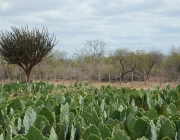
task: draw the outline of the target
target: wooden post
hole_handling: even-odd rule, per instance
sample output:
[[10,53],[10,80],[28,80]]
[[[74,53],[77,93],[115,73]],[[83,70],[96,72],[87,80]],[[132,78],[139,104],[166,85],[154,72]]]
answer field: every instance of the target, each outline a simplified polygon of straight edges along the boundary
[[160,87],[162,87],[162,76],[160,72]]
[[82,82],[82,73],[80,71],[80,77],[79,78],[81,84]]
[[134,75],[132,70],[131,76],[133,77],[131,77],[132,87],[133,87]]
[[119,81],[120,79],[120,86],[122,83],[122,79],[121,78],[122,74],[120,73],[119,79],[120,77]]
[[144,78],[144,83],[146,87],[147,82],[146,84],[146,74],[145,73],[143,74]]
[[64,85],[64,73],[63,75],[63,87]]
[[72,75],[70,78],[70,87],[72,83]]
[[110,72],[109,75],[109,82],[110,84],[111,77]]
[[100,72],[98,75],[98,80],[100,83]]
[[79,82],[79,73],[78,73],[75,79],[76,79],[76,83]]
[[162,87],[162,83],[161,76],[160,77],[160,87]]

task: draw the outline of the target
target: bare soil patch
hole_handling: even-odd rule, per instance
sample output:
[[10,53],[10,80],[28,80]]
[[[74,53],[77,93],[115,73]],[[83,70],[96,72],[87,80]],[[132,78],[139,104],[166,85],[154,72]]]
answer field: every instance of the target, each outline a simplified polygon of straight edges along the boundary
[[146,83],[146,86],[145,83],[142,81],[134,81],[133,83],[131,82],[123,83],[125,82],[119,83],[121,82],[104,82],[90,81],[92,82],[86,81],[81,82],[71,81],[44,81],[44,82],[57,85],[57,84],[61,84],[65,86],[72,86],[76,83],[80,83],[82,84],[87,83],[93,86],[93,87],[100,88],[102,85],[107,86],[107,85],[114,86],[118,88],[125,87],[130,88],[134,88],[138,90],[143,88],[144,89],[150,88],[152,89],[157,88],[157,85],[158,87],[159,85],[160,89],[165,88],[168,84],[172,88],[176,87],[180,83],[176,82],[165,83],[161,83],[153,81],[150,81]]

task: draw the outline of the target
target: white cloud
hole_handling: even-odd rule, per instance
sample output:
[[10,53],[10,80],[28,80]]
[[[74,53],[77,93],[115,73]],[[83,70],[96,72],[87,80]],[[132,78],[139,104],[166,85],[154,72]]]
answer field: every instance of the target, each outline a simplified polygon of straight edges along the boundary
[[50,33],[54,33],[60,41],[55,48],[67,51],[71,54],[77,49],[82,48],[85,40],[100,38],[109,43],[107,45],[107,50],[113,50],[119,47],[126,47],[131,50],[142,49],[148,50],[154,48],[158,48],[166,53],[171,45],[180,46],[180,14],[179,16],[180,8],[180,0],[138,0],[134,1],[128,0],[93,0],[89,1],[79,0],[38,0],[18,0],[20,1],[8,0],[4,1],[0,0],[0,19],[1,23],[0,30],[4,31],[7,30],[11,30],[9,26],[16,26],[18,27],[27,25],[31,28],[35,26],[41,28],[44,26],[48,28]]

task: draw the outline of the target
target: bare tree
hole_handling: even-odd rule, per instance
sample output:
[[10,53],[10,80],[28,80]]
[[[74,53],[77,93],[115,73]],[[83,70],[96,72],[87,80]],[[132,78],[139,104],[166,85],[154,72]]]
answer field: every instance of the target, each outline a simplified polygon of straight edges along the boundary
[[0,54],[7,62],[11,64],[15,64],[21,67],[24,71],[26,75],[26,80],[28,83],[29,79],[29,76],[33,67],[34,66],[39,63],[50,53],[53,48],[57,43],[55,35],[49,36],[48,30],[44,27],[41,32],[36,27],[31,30],[28,29],[28,26],[25,27],[18,28],[14,27],[10,27],[12,28],[12,32],[5,31],[7,32],[5,33],[1,32],[0,37]]
[[180,75],[179,77],[180,69],[180,47],[178,47],[172,46],[170,49],[170,51],[166,58],[166,59],[164,63],[165,68],[169,74],[168,73],[169,78],[172,82],[172,80],[178,80],[179,82]]
[[96,78],[98,75],[99,68],[98,68],[102,63],[103,58],[105,53],[105,47],[107,43],[106,43],[102,40],[97,39],[95,40],[89,40],[84,43],[84,48],[80,50],[76,50],[78,51],[74,54],[74,60],[77,62],[76,65],[81,73],[86,73],[84,74],[88,75],[90,81],[93,78],[97,79]]
[[115,68],[118,69],[119,73],[121,74],[120,76],[120,80],[123,80],[123,77],[127,74],[131,72],[131,73],[134,72],[135,69],[137,65],[136,64],[136,57],[134,52],[127,51],[129,50],[125,48],[123,49],[119,49],[115,50],[115,52],[113,54],[112,59],[112,63],[113,63]]
[[67,59],[67,54],[69,54],[65,51],[61,51],[57,50],[54,52],[53,51],[53,55],[55,58],[56,59],[61,62],[65,62]]
[[137,68],[136,68],[138,72],[141,72],[139,73],[143,74],[144,80],[146,85],[146,81],[149,77],[149,76],[153,69],[154,68],[159,65],[159,68],[162,63],[164,57],[162,53],[159,51],[157,50],[153,50],[147,53],[139,51],[138,50],[136,54],[137,56]]
[[95,63],[99,62],[99,58],[104,55],[105,51],[105,45],[108,43],[106,43],[102,40],[97,39],[95,40],[91,40],[85,41],[87,42],[83,45],[86,46],[81,50],[83,55],[85,55],[83,56],[92,62],[93,63]]

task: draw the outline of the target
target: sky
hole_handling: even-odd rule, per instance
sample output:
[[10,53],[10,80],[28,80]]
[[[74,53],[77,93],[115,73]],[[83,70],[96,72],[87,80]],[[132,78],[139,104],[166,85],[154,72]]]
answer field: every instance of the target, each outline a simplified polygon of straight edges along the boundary
[[167,54],[172,46],[180,47],[180,0],[104,0],[0,0],[0,29],[2,32],[11,31],[11,26],[19,27],[28,25],[29,28],[37,27],[41,30],[43,26],[47,27],[50,35],[54,34],[58,40],[58,44],[54,48],[59,50],[68,52],[70,55],[86,46],[82,45],[89,40],[95,40],[97,39],[102,40],[106,43],[106,52],[113,51],[122,48],[126,48],[132,51],[141,50],[149,51],[152,50],[159,50]]

